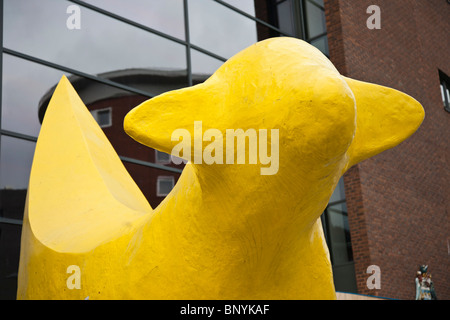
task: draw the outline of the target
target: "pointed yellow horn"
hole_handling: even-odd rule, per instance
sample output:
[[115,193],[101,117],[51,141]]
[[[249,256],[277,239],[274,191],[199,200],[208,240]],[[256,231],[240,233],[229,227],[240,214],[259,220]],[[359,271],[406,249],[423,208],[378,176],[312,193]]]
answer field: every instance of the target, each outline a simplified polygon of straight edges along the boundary
[[347,152],[350,158],[346,169],[381,152],[394,147],[411,136],[420,126],[424,118],[424,110],[420,103],[408,95],[397,90],[344,77],[351,89],[355,97],[357,110],[357,124],[355,136],[352,143]]

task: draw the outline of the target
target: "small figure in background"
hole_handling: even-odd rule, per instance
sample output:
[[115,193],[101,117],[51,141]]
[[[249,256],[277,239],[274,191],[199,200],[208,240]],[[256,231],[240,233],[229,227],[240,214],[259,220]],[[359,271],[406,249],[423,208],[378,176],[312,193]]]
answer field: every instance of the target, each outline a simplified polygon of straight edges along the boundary
[[416,286],[416,295],[415,300],[437,300],[436,294],[434,289],[434,285],[431,279],[431,274],[427,273],[428,269],[428,265],[421,265],[418,270],[416,276],[415,280]]

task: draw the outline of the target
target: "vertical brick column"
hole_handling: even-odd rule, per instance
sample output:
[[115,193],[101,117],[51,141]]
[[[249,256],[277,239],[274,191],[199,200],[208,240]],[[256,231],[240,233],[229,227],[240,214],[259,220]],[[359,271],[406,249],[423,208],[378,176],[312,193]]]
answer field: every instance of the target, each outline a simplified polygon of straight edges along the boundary
[[[350,229],[355,260],[357,284],[359,293],[402,299],[414,299],[415,290],[414,283],[415,272],[420,264],[428,264],[439,299],[450,299],[450,269],[449,246],[450,233],[449,204],[450,175],[448,165],[450,150],[450,114],[444,110],[440,94],[438,69],[450,75],[448,31],[450,27],[450,4],[443,0],[420,1],[410,0],[389,1],[385,0],[371,1],[325,0],[325,5],[330,53],[330,59],[342,74],[349,77],[394,88],[411,95],[423,105],[426,115],[421,128],[410,138],[391,150],[386,151],[350,169],[344,177]],[[381,290],[369,290],[366,286],[367,277],[366,268],[372,264],[379,266],[381,271]],[[377,5],[381,10],[381,29],[368,29],[366,23],[370,15],[366,9],[371,5]]]
[[366,219],[360,180],[359,169],[359,165],[355,165],[346,172],[344,179],[346,201],[348,212],[348,218],[351,238],[357,289],[358,293],[374,295],[373,291],[368,289],[366,283],[369,275],[366,273],[367,267],[371,265],[370,249],[368,240]]

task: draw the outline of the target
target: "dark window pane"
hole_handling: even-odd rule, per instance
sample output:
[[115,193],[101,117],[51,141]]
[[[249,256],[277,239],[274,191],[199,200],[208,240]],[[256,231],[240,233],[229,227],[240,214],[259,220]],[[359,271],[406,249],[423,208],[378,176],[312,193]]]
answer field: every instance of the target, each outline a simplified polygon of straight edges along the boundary
[[162,0],[157,1],[153,0],[135,0],[131,1],[115,0],[83,0],[86,2],[138,23],[149,27],[184,40],[185,36],[184,25],[184,21],[183,0]]
[[293,10],[291,1],[284,1],[277,5],[278,23],[280,31],[281,30],[289,34],[295,34],[295,27],[293,17]]
[[350,233],[347,210],[345,199],[345,194],[343,178],[341,178],[338,183],[332,195],[327,208],[321,217],[322,223],[327,244],[329,248],[333,271],[334,283],[337,291],[350,292],[356,292],[356,281],[353,258],[353,254]]
[[196,0],[194,1],[189,1],[189,11],[190,33],[191,42],[194,44],[210,51],[225,58],[229,58],[240,51],[253,44],[257,41],[256,26],[256,22],[229,9],[216,2],[208,0]]
[[443,72],[439,71],[440,81],[441,81],[440,88],[443,104],[446,111],[450,112],[450,82],[449,77],[445,74]]
[[174,182],[173,178],[169,177],[158,177],[157,184],[158,182],[157,191],[157,195],[160,196],[164,196],[168,195],[173,188],[174,186]]
[[[4,43],[5,47],[87,73],[95,74],[126,69],[177,70],[186,70],[185,46],[113,19],[86,8],[80,6],[80,29],[68,29],[66,21],[71,15],[66,13],[67,7],[74,4],[67,1],[37,0],[17,0],[4,2]],[[31,23],[23,23],[27,20]]]
[[334,282],[335,287],[336,291],[350,293],[357,293],[356,276],[354,262],[347,262],[349,263],[334,266],[332,266]]
[[346,203],[334,205],[328,207],[327,211],[328,217],[328,222],[329,236],[332,249],[333,264],[336,265],[348,262],[353,260],[349,227],[348,222]]
[[111,113],[111,109],[107,109],[105,110],[101,110],[97,111],[97,121],[101,127],[108,126],[109,126],[112,124]]
[[311,41],[311,45],[315,46],[317,48],[323,53],[328,56],[329,55],[328,42],[327,36],[326,35],[324,36],[319,38],[313,41]]
[[23,218],[27,193],[27,188],[14,189],[6,188],[0,188],[0,223],[2,218],[7,219],[13,223],[20,222]]
[[[278,19],[277,6],[275,2],[269,1],[260,1],[255,7],[255,12],[256,18],[263,21],[268,24],[278,29]],[[258,41],[260,41],[268,38],[280,36],[279,32],[272,29],[261,23],[257,23],[257,35]]]
[[35,148],[35,143],[33,142],[1,135],[0,168],[0,189],[4,189],[23,190],[28,188],[29,176]]
[[317,36],[326,32],[326,24],[324,11],[308,1],[305,1],[306,11],[307,30],[308,32],[307,37],[310,38]]
[[46,92],[61,79],[63,72],[34,63],[7,54],[3,54],[3,61],[2,104],[2,129],[13,131],[37,137],[39,133],[41,124],[38,117],[38,110],[39,102]]
[[159,151],[155,150],[156,159],[156,163],[169,163],[171,160],[171,155],[164,152]]
[[446,103],[448,108],[448,105],[450,101],[450,91],[448,87],[446,87],[445,93],[446,99]]
[[325,213],[327,215],[326,219],[328,223],[327,227],[328,235],[328,243],[330,250],[330,254],[332,261],[333,273],[335,286],[337,291],[352,292],[356,292],[356,282],[350,234],[348,222],[346,203],[330,206],[329,206]]
[[16,298],[19,260],[20,256],[20,252],[21,226],[12,224],[0,223],[0,300],[15,300]]
[[329,202],[332,203],[339,201],[345,200],[345,196],[344,183],[343,178],[341,178],[338,183],[331,197]]

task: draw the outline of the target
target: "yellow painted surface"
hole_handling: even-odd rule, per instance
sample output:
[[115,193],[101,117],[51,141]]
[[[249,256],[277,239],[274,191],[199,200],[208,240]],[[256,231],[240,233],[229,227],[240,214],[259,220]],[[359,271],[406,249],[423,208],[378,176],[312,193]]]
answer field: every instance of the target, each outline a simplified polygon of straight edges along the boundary
[[[395,90],[342,77],[321,52],[303,41],[290,38],[274,38],[255,44],[230,59],[203,84],[166,93],[145,102],[130,112],[124,122],[125,131],[135,140],[169,154],[177,142],[171,141],[172,131],[185,128],[194,136],[194,121],[202,121],[204,131],[213,128],[225,133],[226,129],[279,129],[279,171],[273,175],[260,175],[261,164],[187,164],[175,188],[156,209],[151,208],[125,169],[106,138],[65,77],[60,82],[48,107],[36,148],[30,179],[22,237],[18,291],[18,299],[168,299],[336,299],[328,252],[319,218],[341,176],[350,166],[398,144],[409,137],[420,125],[424,116],[423,107],[412,98]],[[79,275],[80,290],[68,283]],[[79,266],[79,274],[67,273],[69,266]]]

